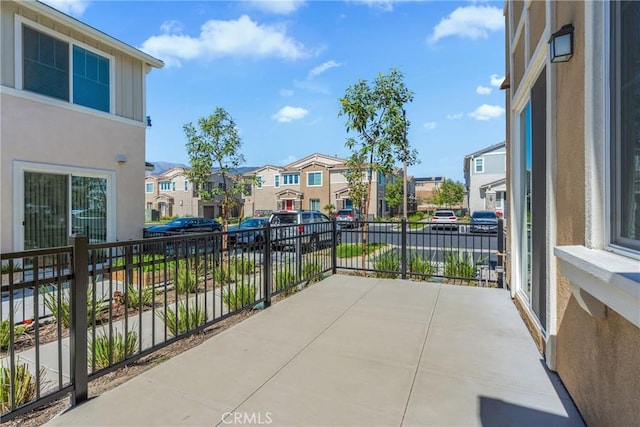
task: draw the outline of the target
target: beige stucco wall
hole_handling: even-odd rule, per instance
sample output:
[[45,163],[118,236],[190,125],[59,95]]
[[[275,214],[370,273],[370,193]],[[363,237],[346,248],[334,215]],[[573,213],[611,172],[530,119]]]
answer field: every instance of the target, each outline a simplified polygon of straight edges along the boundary
[[262,177],[262,188],[257,188],[254,184],[252,191],[253,210],[277,210],[277,200],[275,194],[286,189],[291,189],[299,191],[299,185],[283,185],[281,179],[279,188],[274,187],[274,177],[281,174],[280,170],[275,168],[267,167],[255,172],[256,175]]
[[[106,114],[77,111],[66,106],[51,105],[19,96],[4,93],[0,95],[0,184],[0,223],[2,252],[12,250],[14,230],[13,206],[18,200],[13,188],[14,160],[34,162],[52,165],[97,169],[116,174],[115,192],[116,239],[123,240],[141,237],[144,220],[144,207],[141,201],[144,197],[145,127],[139,123],[113,118]],[[128,160],[124,163],[117,163],[115,154],[124,154]]]
[[[640,330],[608,307],[606,318],[593,318],[579,307],[570,290],[570,284],[558,267],[557,311],[558,321],[556,369],[588,425],[611,425],[615,426],[640,425]],[[573,58],[567,63],[552,65],[556,74],[556,154],[557,164],[555,172],[557,178],[556,193],[557,215],[557,245],[583,245],[585,232],[585,177],[584,163],[575,160],[584,158],[584,66],[585,60],[584,7],[581,2],[555,2],[557,24],[573,23],[575,28],[575,46]]]
[[[330,173],[328,169],[320,165],[311,164],[301,169],[300,174],[300,191],[304,193],[303,206],[304,209],[311,209],[310,203],[312,199],[318,199],[320,202],[320,211],[324,212],[323,207],[331,202],[331,194]],[[322,186],[308,186],[308,173],[313,173],[318,172],[322,173]]]

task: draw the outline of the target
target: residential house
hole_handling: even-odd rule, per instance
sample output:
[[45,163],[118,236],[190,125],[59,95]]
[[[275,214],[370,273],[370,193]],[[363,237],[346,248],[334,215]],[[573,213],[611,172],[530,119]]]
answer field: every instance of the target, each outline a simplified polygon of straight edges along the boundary
[[434,198],[436,191],[445,181],[445,177],[441,176],[434,176],[432,177],[425,177],[415,178],[415,194],[417,201],[417,210],[424,212],[438,208],[434,203]]
[[[157,210],[160,217],[167,217],[176,216],[181,217],[190,216],[197,217],[216,218],[222,215],[222,195],[215,195],[209,200],[203,200],[188,177],[188,169],[180,167],[174,167],[158,175],[148,175],[145,179],[145,206],[147,210]],[[215,188],[223,188],[224,182],[221,175],[217,173],[212,173],[206,184],[210,193]],[[234,217],[239,214],[242,197],[230,213]]]
[[[298,209],[325,211],[325,206],[331,204],[337,209],[353,207],[353,203],[349,196],[349,187],[344,172],[346,171],[345,160],[337,157],[315,153],[304,158],[282,167],[266,165],[245,175],[245,177],[256,177],[258,183],[253,185],[249,194],[245,195],[245,216],[258,216],[267,214],[275,210],[300,210]],[[369,212],[370,216],[381,216],[388,215],[390,211],[384,200],[385,190],[385,182],[391,177],[386,177],[381,174],[374,174],[372,181],[373,186]]]
[[85,232],[92,242],[123,240],[142,236],[145,209],[140,202],[145,171],[145,135],[147,124],[145,104],[145,78],[150,69],[163,67],[162,62],[86,24],[37,1],[7,1],[0,2],[1,35],[0,42],[0,174],[0,219],[0,251],[11,251],[67,245],[70,233]]
[[540,346],[547,366],[557,372],[588,425],[640,426],[640,245],[640,108],[637,100],[640,89],[640,3],[633,1],[509,1],[505,2],[506,36],[506,79],[501,87],[506,88],[509,214],[508,225],[507,276],[512,295]]
[[470,213],[480,210],[487,210],[494,211],[501,215],[505,214],[506,202],[506,145],[504,141],[466,155],[463,164],[465,183],[466,199],[465,203]]

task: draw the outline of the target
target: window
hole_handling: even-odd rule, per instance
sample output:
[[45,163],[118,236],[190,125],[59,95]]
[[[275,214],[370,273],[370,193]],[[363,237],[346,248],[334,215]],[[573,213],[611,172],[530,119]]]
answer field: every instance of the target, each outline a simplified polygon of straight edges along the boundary
[[284,174],[283,177],[283,185],[298,185],[299,183],[299,174],[295,174],[291,173],[293,174]]
[[275,175],[274,178],[274,187],[279,188],[280,186],[280,177],[279,175]]
[[483,173],[484,173],[484,158],[475,158],[474,161],[474,170],[476,174]]
[[310,210],[320,211],[320,199],[310,199]]
[[640,105],[638,101],[640,94],[640,74],[638,66],[640,62],[640,30],[640,4],[633,1],[622,1],[620,2],[611,2],[611,39],[612,43],[610,68],[611,84],[610,118],[611,128],[610,151],[610,210],[610,244],[634,250],[640,250]]
[[322,172],[310,172],[308,173],[307,174],[307,185],[311,187],[314,186],[322,186]]
[[105,112],[109,112],[111,104],[111,68],[110,59],[79,46],[60,39],[23,24],[22,29],[22,89]]
[[171,189],[171,182],[169,181],[160,181],[159,184],[159,190],[162,191],[170,191]]
[[190,181],[186,180],[184,182],[184,190],[185,192],[188,191],[188,186],[189,182]]
[[147,182],[146,185],[146,193],[153,193],[154,189],[154,185],[153,182]]
[[262,180],[262,176],[257,176],[256,179],[256,188],[261,190],[263,182]]

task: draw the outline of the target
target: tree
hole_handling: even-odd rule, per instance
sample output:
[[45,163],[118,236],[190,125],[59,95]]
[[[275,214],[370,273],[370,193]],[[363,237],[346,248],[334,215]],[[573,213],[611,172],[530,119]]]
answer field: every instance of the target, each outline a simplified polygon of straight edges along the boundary
[[[368,214],[371,195],[373,173],[391,174],[397,161],[406,161],[408,166],[417,163],[417,151],[409,147],[406,138],[406,134],[409,124],[404,114],[404,104],[413,101],[413,93],[405,86],[402,73],[394,68],[387,75],[380,73],[371,86],[367,81],[362,79],[347,89],[344,97],[340,99],[341,109],[339,116],[346,116],[346,125],[347,132],[355,132],[358,136],[348,138],[345,144],[353,153],[357,153],[360,161],[366,164],[367,174],[367,191],[364,200],[364,213]],[[366,225],[363,238],[366,239]]]
[[403,184],[402,180],[396,180],[386,184],[385,200],[390,207],[395,210],[399,208],[403,203]]
[[[199,196],[204,200],[210,200],[215,196],[222,196],[221,206],[222,210],[223,226],[226,231],[230,210],[237,205],[247,183],[235,176],[234,171],[245,162],[244,154],[239,153],[242,145],[236,125],[229,113],[218,106],[213,114],[199,119],[196,126],[189,122],[183,126],[187,139],[186,148],[189,156],[191,169],[188,173],[189,178],[198,191]],[[215,167],[222,180],[222,186],[206,186]]]
[[333,217],[335,214],[335,212],[336,208],[334,204],[328,203],[323,208],[327,213],[329,217]]
[[347,169],[344,174],[349,186],[349,197],[354,205],[362,214],[366,215],[367,213],[364,209],[366,199],[368,191],[368,185],[365,178],[367,170],[367,165],[365,161],[365,156],[363,153],[355,152],[344,162]]
[[448,207],[458,205],[462,203],[464,198],[464,187],[461,183],[455,182],[450,179],[446,179],[444,183],[440,187],[435,190],[434,195],[434,203],[437,205],[442,206],[444,205]]

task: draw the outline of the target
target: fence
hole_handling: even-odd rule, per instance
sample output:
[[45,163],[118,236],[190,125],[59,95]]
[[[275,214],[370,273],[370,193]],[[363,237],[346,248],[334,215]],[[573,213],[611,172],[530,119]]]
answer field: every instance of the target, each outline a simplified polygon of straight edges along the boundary
[[[87,399],[90,381],[248,308],[269,306],[273,297],[292,293],[328,273],[335,274],[339,270],[390,277],[496,286],[501,284],[501,259],[495,255],[503,250],[503,236],[501,223],[496,237],[466,233],[464,226],[454,230],[436,230],[426,223],[367,223],[367,227],[344,229],[334,222],[309,225],[268,225],[261,229],[220,233],[184,234],[114,243],[88,244],[86,236],[74,235],[66,247],[1,254],[3,269],[0,315],[1,411],[4,422],[68,394],[73,406]],[[242,232],[259,233],[250,245],[240,245],[248,240],[237,237]],[[364,243],[366,249],[364,257],[353,252]]]

